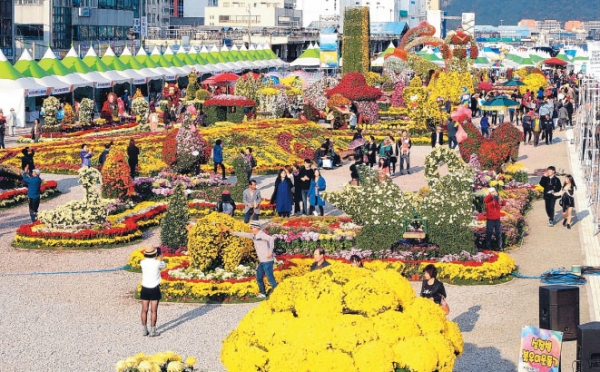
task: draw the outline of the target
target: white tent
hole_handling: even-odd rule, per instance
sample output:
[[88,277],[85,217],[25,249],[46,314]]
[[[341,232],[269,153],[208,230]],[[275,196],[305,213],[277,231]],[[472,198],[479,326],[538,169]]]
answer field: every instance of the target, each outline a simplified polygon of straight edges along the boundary
[[[184,71],[185,71],[186,74],[189,74],[191,71],[193,66],[190,66],[186,64],[183,66],[175,66],[178,68]],[[167,47],[164,53],[162,54],[165,56],[175,56],[175,55],[169,45]]]
[[[320,66],[320,54],[319,50],[315,48],[312,42],[309,46],[297,59],[290,63],[290,66],[295,67],[311,67],[316,68]],[[341,58],[340,60],[340,67],[341,65]]]
[[115,54],[111,47],[109,46],[101,59],[108,67],[118,72],[122,75],[131,79],[132,79],[132,84],[136,85],[143,84],[147,84],[147,77],[139,73],[135,70],[130,68],[119,59]]
[[[179,67],[172,66],[164,58],[161,53],[158,49],[156,45],[155,45],[153,50],[150,55],[150,58],[161,67],[168,71],[169,71],[178,76],[187,76],[188,73],[182,69],[178,68]],[[160,60],[162,62],[156,62],[156,60]]]
[[[177,80],[177,74],[173,71],[159,66],[153,61],[150,58],[142,46],[136,55],[136,59],[143,64],[150,63],[156,67],[149,67],[152,71],[160,73],[164,78],[164,80],[168,81],[172,81]],[[151,62],[147,62],[148,59]]]
[[9,61],[5,57],[0,49],[0,109],[1,107],[6,115],[12,107],[17,114],[17,127],[24,127],[26,122],[25,111],[25,97],[45,96],[50,94],[50,88],[44,85],[37,83],[33,79],[25,77],[15,69]]
[[159,72],[152,69],[146,67],[141,64],[136,60],[127,46],[125,46],[124,50],[123,50],[119,59],[139,74],[148,78],[151,80],[154,79],[162,79],[163,75]]
[[93,48],[90,48],[83,59],[83,62],[92,70],[98,72],[102,76],[110,80],[114,83],[123,83],[130,82],[131,78],[125,76],[119,72],[112,70],[107,66],[101,60],[96,54]]
[[[218,69],[208,64],[204,65],[200,64],[201,63],[196,62],[195,66],[197,70],[202,72],[205,73],[213,73],[218,71]],[[197,57],[198,53],[194,46],[190,46],[190,50],[186,53],[191,57],[192,60],[197,61]],[[179,54],[183,48],[180,48]]]

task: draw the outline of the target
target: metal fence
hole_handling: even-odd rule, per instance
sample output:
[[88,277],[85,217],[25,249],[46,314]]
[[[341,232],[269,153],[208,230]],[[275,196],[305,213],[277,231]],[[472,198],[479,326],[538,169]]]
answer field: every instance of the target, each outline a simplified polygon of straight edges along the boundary
[[586,198],[586,203],[592,214],[594,224],[596,231],[600,231],[599,215],[600,217],[600,82],[592,78],[585,77],[580,83],[579,94],[579,107],[576,113],[575,120],[576,126],[574,132],[574,137],[576,145],[578,161],[582,171],[587,193]]

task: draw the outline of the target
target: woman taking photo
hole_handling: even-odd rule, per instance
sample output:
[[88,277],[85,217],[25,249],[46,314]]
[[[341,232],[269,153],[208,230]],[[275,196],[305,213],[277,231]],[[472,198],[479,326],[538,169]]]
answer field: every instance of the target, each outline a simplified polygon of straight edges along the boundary
[[321,176],[320,171],[315,169],[314,172],[314,178],[311,182],[308,192],[308,197],[310,205],[310,214],[314,214],[317,215],[315,208],[317,205],[319,208],[319,215],[322,216],[324,215],[324,207],[325,203],[320,194],[326,189],[326,183],[325,179]]
[[271,198],[271,204],[276,204],[276,209],[280,217],[289,217],[291,213],[292,209],[292,204],[293,198],[292,189],[293,185],[285,169],[282,169],[279,174],[275,182],[275,186],[274,191]]
[[425,298],[429,298],[433,300],[437,305],[441,304],[442,299],[446,297],[446,292],[443,283],[437,280],[437,268],[432,264],[428,264],[423,271],[423,275],[424,279],[422,285],[420,296]]
[[568,229],[571,229],[572,216],[572,212],[574,205],[574,190],[576,187],[573,177],[571,175],[567,175],[564,184],[562,188],[563,193],[561,197],[560,204],[563,210],[562,214],[563,220],[563,226],[567,226]]

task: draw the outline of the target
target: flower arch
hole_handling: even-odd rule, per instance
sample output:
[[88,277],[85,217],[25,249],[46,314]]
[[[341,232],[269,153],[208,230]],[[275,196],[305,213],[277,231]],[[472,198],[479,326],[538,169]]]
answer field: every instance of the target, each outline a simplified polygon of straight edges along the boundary
[[447,147],[440,146],[435,148],[426,158],[425,163],[425,178],[430,186],[442,180],[439,173],[439,166],[443,164],[448,165],[449,174],[456,175],[466,172],[469,168],[467,164],[459,157],[455,151]]

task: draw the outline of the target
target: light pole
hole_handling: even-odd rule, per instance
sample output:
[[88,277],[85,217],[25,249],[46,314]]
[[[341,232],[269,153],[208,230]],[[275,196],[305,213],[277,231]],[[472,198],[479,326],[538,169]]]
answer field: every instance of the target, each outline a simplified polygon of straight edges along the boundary
[[250,4],[248,4],[247,9],[248,15],[249,13],[248,24],[248,42],[249,48],[251,45],[251,9]]

